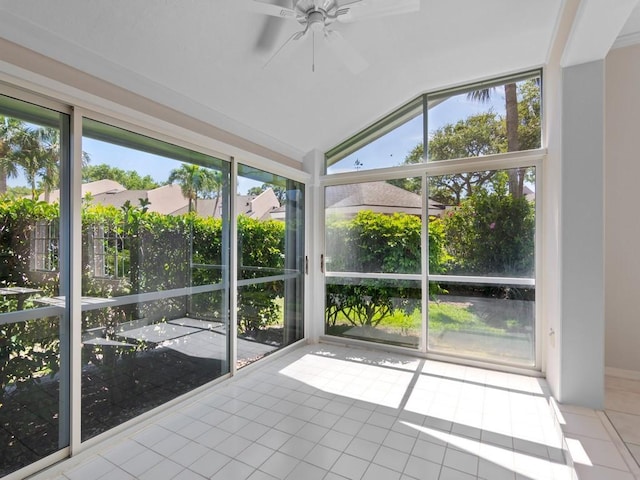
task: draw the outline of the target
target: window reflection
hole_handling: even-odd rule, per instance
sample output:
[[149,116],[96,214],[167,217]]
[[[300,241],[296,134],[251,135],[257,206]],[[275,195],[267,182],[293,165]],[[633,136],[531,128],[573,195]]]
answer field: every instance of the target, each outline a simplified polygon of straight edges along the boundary
[[87,119],[84,123],[84,143],[92,158],[92,164],[83,171],[82,251],[83,265],[82,301],[83,319],[82,438],[89,438],[229,372],[229,204],[229,164],[223,161]]
[[304,184],[241,164],[238,169],[238,181],[240,192],[236,197],[238,217],[238,267],[237,326],[238,330],[237,353],[237,364],[241,367],[253,362],[278,349],[303,338],[303,310],[304,264]]
[[51,192],[60,187],[68,168],[68,146],[69,116],[6,97],[0,96],[0,445],[0,477],[48,456],[69,444],[68,323],[64,298],[57,307],[48,305],[44,299],[65,294],[67,287],[66,253],[61,246],[60,225],[68,213],[64,199],[50,199]]

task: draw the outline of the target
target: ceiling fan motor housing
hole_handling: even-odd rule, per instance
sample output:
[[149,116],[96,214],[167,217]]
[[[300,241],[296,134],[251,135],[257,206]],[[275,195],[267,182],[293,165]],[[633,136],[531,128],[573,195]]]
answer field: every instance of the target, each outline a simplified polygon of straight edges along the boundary
[[330,24],[337,19],[338,9],[338,5],[336,0],[299,0],[295,2],[294,9],[298,14],[297,19],[300,24],[305,25],[311,30],[315,32],[319,32],[323,30],[325,26]]

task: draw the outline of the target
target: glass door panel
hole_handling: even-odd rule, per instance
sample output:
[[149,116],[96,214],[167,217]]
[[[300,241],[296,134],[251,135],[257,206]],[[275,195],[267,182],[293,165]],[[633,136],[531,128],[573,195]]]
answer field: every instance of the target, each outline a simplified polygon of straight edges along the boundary
[[429,276],[428,347],[430,351],[529,367],[536,363],[535,288],[535,168],[527,168],[464,173],[429,178],[432,199],[455,190],[460,200],[448,206],[446,213],[439,219],[431,218],[432,229],[436,224],[442,233],[441,254],[444,261],[437,272],[431,271]]
[[[69,166],[69,116],[6,97],[0,96],[0,446],[0,477],[37,461],[69,445],[69,328],[67,311],[68,271],[68,250],[65,235],[61,231],[68,215],[67,198],[61,199],[59,193]],[[60,297],[59,303],[51,306],[46,300],[52,297]]]
[[229,200],[230,166],[228,162],[85,118],[83,125],[83,146],[91,161],[83,170],[82,255],[82,342],[82,439],[90,438],[229,372]]
[[406,346],[413,348],[419,348],[422,328],[422,237],[423,233],[421,183],[419,178],[331,186],[325,188],[325,293],[325,334]]
[[303,338],[305,241],[304,232],[304,184],[245,165],[238,164],[238,193],[236,197],[238,234],[237,357],[237,366],[242,367]]

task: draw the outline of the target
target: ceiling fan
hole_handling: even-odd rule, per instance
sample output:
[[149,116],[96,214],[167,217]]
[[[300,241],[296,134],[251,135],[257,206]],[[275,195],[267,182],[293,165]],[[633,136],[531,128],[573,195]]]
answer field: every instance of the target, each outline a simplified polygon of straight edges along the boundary
[[[354,74],[360,73],[369,65],[358,51],[351,46],[337,30],[330,28],[333,22],[350,23],[363,18],[372,18],[390,15],[414,12],[420,10],[420,0],[291,0],[291,8],[268,3],[258,0],[254,0],[246,4],[251,11],[267,15],[297,21],[303,29],[292,35],[273,53],[264,66],[265,67],[288,45],[293,42],[297,42],[311,35],[315,39],[315,34],[321,34],[327,44],[338,58]],[[315,40],[313,44],[313,52],[312,70],[315,70]]]

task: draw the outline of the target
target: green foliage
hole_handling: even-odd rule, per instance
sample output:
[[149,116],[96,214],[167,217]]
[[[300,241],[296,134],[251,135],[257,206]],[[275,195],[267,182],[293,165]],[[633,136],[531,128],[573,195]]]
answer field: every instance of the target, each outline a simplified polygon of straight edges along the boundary
[[[243,280],[257,279],[284,273],[284,251],[285,224],[274,220],[260,221],[241,215],[238,219],[239,258],[238,263],[239,278]],[[269,282],[242,286],[238,290],[238,326],[241,333],[252,334],[264,328],[277,322],[281,316],[281,306],[273,300],[284,295],[284,282],[280,281]]]
[[160,186],[150,175],[140,176],[135,170],[125,170],[105,164],[97,165],[85,165],[82,169],[82,181],[85,183],[107,179],[115,181],[119,183],[129,190],[149,190],[157,188]]
[[434,302],[429,303],[429,331],[456,330],[479,323],[477,316],[470,311],[470,306],[462,306],[455,304],[444,302]]
[[447,124],[432,133],[428,145],[428,156],[430,160],[440,160],[473,157],[498,153],[506,151],[506,132],[504,124],[500,116],[493,112],[489,112],[472,115],[453,124]]
[[[128,203],[119,209],[113,206],[84,204],[82,212],[83,295],[103,298],[221,283],[229,264],[229,253],[223,247],[223,227],[221,219],[199,217],[194,213],[183,215],[164,215],[149,211],[144,201],[136,207]],[[47,297],[58,295],[59,272],[34,272],[32,268],[32,232],[38,222],[59,223],[59,205],[27,199],[14,200],[4,196],[0,205],[0,286],[36,287]],[[12,384],[23,386],[59,369],[59,319],[54,317],[10,324],[0,325],[0,389]],[[98,329],[107,339],[117,339],[118,324],[142,318],[150,320],[170,319],[187,314],[222,321],[228,320],[229,296],[221,291],[87,311],[83,315],[83,330]],[[284,223],[275,221],[260,221],[240,216],[238,230],[241,275],[244,280],[284,273]],[[273,324],[282,318],[282,281],[243,286],[238,295],[238,324],[240,333],[250,333]],[[109,369],[117,357],[133,353],[112,349],[102,350],[98,347],[84,352],[86,361]],[[117,250],[119,256],[127,259],[120,276],[115,276],[108,263]],[[105,242],[106,268],[98,273],[95,252],[101,241]],[[16,311],[17,307],[15,299],[0,302],[0,312]],[[22,308],[35,308],[37,304],[27,301]],[[141,342],[134,350],[143,350],[150,347]]]
[[494,180],[494,191],[480,190],[464,201],[458,209],[450,211],[443,221],[447,248],[450,258],[447,266],[452,274],[461,274],[500,276],[531,276],[534,271],[534,229],[535,225],[534,206],[524,197],[516,198],[507,192],[507,181],[505,172],[500,172]]
[[[58,317],[51,317],[16,323],[8,323],[0,326],[0,406],[5,389],[8,385],[29,384],[39,381],[40,377],[46,373],[55,373],[58,369],[59,344],[58,335]],[[0,202],[0,284],[4,287],[11,286],[28,287],[33,286],[30,270],[31,255],[30,251],[31,235],[37,221],[57,222],[58,216],[57,206],[28,199],[9,201],[4,197]],[[46,295],[58,295],[58,274],[52,273],[48,275],[42,274],[36,286]],[[18,299],[9,299],[0,304],[0,313],[18,310]],[[25,309],[36,307],[32,302],[27,301],[20,307]]]
[[[331,272],[395,273],[414,274],[422,272],[421,246],[422,220],[416,216],[398,213],[389,215],[362,210],[352,219],[329,219],[326,228],[326,250],[332,254],[327,260],[327,267]],[[355,326],[376,326],[395,315],[398,310],[413,311],[421,296],[421,287],[414,282],[407,281],[367,279],[350,282],[342,278],[339,284],[327,283],[326,322],[333,327],[340,318]],[[444,248],[445,237],[441,220],[432,219],[429,223],[429,270],[433,273],[443,273],[448,256]]]
[[189,212],[197,211],[197,202],[198,198],[219,198],[223,183],[222,172],[192,164],[187,164],[183,163],[180,167],[171,171],[169,176],[168,183],[172,183],[177,182],[180,186],[183,194],[189,201]]

